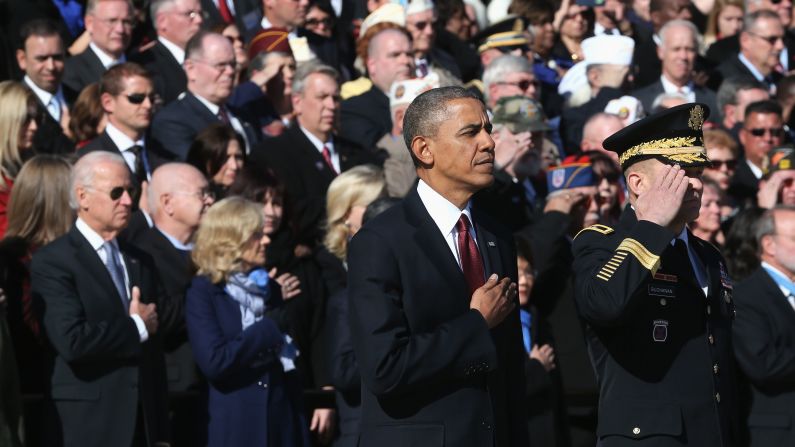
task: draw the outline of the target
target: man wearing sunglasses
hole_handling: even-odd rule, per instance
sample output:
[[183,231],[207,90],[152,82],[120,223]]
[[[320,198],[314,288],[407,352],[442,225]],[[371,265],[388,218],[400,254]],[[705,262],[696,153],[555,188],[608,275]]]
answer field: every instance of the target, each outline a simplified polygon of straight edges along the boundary
[[45,435],[63,439],[47,439],[46,445],[82,446],[89,445],[154,445],[159,442],[168,442],[165,371],[158,333],[158,310],[155,303],[161,301],[161,291],[151,258],[140,250],[116,238],[131,216],[133,187],[127,165],[121,156],[98,150],[83,157],[74,165],[70,193],[70,202],[77,215],[77,221],[68,233],[36,252],[31,264],[32,298],[43,306],[43,326],[55,353],[49,398],[54,402],[55,414],[45,422]]
[[781,106],[773,100],[754,102],[747,106],[743,126],[739,133],[740,142],[744,148],[745,160],[738,165],[736,172],[730,183],[729,194],[738,200],[739,205],[747,205],[755,202],[760,180],[764,173],[767,158],[772,150],[783,143],[784,131]]
[[[99,150],[112,152],[123,156],[130,171],[133,182],[140,190],[141,183],[150,179],[152,171],[168,158],[162,150],[155,149],[156,143],[146,137],[158,101],[149,74],[140,65],[133,63],[124,63],[113,67],[103,74],[100,83],[101,103],[108,121],[103,132],[77,153],[81,156]],[[137,210],[137,203],[133,203],[133,208]]]
[[421,78],[435,71],[442,79],[453,76],[456,80],[461,80],[461,72],[456,62],[450,54],[435,46],[436,34],[434,27],[436,16],[434,5],[430,0],[411,0],[407,5],[405,18],[406,28],[411,34],[412,38],[414,58],[415,58],[416,76]]

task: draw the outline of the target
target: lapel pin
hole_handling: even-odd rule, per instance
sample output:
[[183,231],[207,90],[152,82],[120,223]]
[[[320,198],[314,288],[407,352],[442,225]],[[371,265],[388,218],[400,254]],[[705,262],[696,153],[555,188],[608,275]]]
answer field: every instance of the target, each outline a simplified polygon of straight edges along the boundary
[[496,247],[496,246],[495,242],[491,241],[487,241],[487,245],[490,247]]

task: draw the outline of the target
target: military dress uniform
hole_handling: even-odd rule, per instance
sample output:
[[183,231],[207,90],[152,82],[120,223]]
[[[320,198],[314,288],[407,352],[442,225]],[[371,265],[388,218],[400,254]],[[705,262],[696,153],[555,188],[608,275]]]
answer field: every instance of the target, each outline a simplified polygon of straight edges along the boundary
[[[633,209],[628,206],[615,229],[598,224],[584,229],[574,239],[575,298],[580,315],[587,324],[587,343],[600,387],[598,435],[602,446],[731,446],[736,444],[737,411],[731,328],[735,313],[732,297],[732,286],[725,263],[717,249],[686,230],[679,234],[649,221],[638,221]],[[701,124],[708,109],[698,104],[686,104],[645,119],[626,128],[605,141],[605,147],[618,152],[623,169],[636,161],[653,157],[667,163],[690,167],[702,166],[708,162],[703,146]]]

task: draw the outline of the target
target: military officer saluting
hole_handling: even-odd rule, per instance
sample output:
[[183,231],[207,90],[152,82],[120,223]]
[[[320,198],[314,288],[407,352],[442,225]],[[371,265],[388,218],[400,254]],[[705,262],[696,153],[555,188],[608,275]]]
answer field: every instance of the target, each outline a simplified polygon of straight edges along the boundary
[[672,108],[628,126],[604,141],[604,148],[617,152],[625,176],[631,207],[626,208],[616,228],[597,225],[586,228],[576,236],[573,244],[577,308],[587,325],[589,349],[599,383],[600,396],[597,434],[603,447],[644,445],[655,446],[731,446],[737,444],[735,375],[732,362],[731,327],[735,314],[731,296],[732,288],[725,264],[718,250],[688,231],[685,225],[698,217],[702,188],[700,177],[704,166],[710,164],[703,146],[702,124],[710,109],[701,104],[687,104]]

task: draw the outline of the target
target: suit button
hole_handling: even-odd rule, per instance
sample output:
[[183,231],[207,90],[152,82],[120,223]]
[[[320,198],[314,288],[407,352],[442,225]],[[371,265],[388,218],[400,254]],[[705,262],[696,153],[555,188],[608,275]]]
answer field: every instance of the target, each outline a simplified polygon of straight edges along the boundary
[[666,306],[667,304],[667,300],[665,298],[661,298],[659,302],[661,306]]
[[716,393],[715,396],[716,402],[719,403],[720,403],[720,393]]
[[712,334],[709,334],[708,337],[708,341],[710,345],[714,345],[715,341],[714,342],[714,338]]
[[491,430],[492,427],[491,426],[487,421],[482,421],[481,424],[483,428],[487,430]]
[[711,315],[711,306],[709,305],[707,305],[706,309],[707,315]]
[[713,365],[713,371],[716,376],[719,372],[719,366],[717,363]]
[[632,431],[633,434],[637,436],[638,435],[639,435],[641,431],[639,427],[634,427]]

